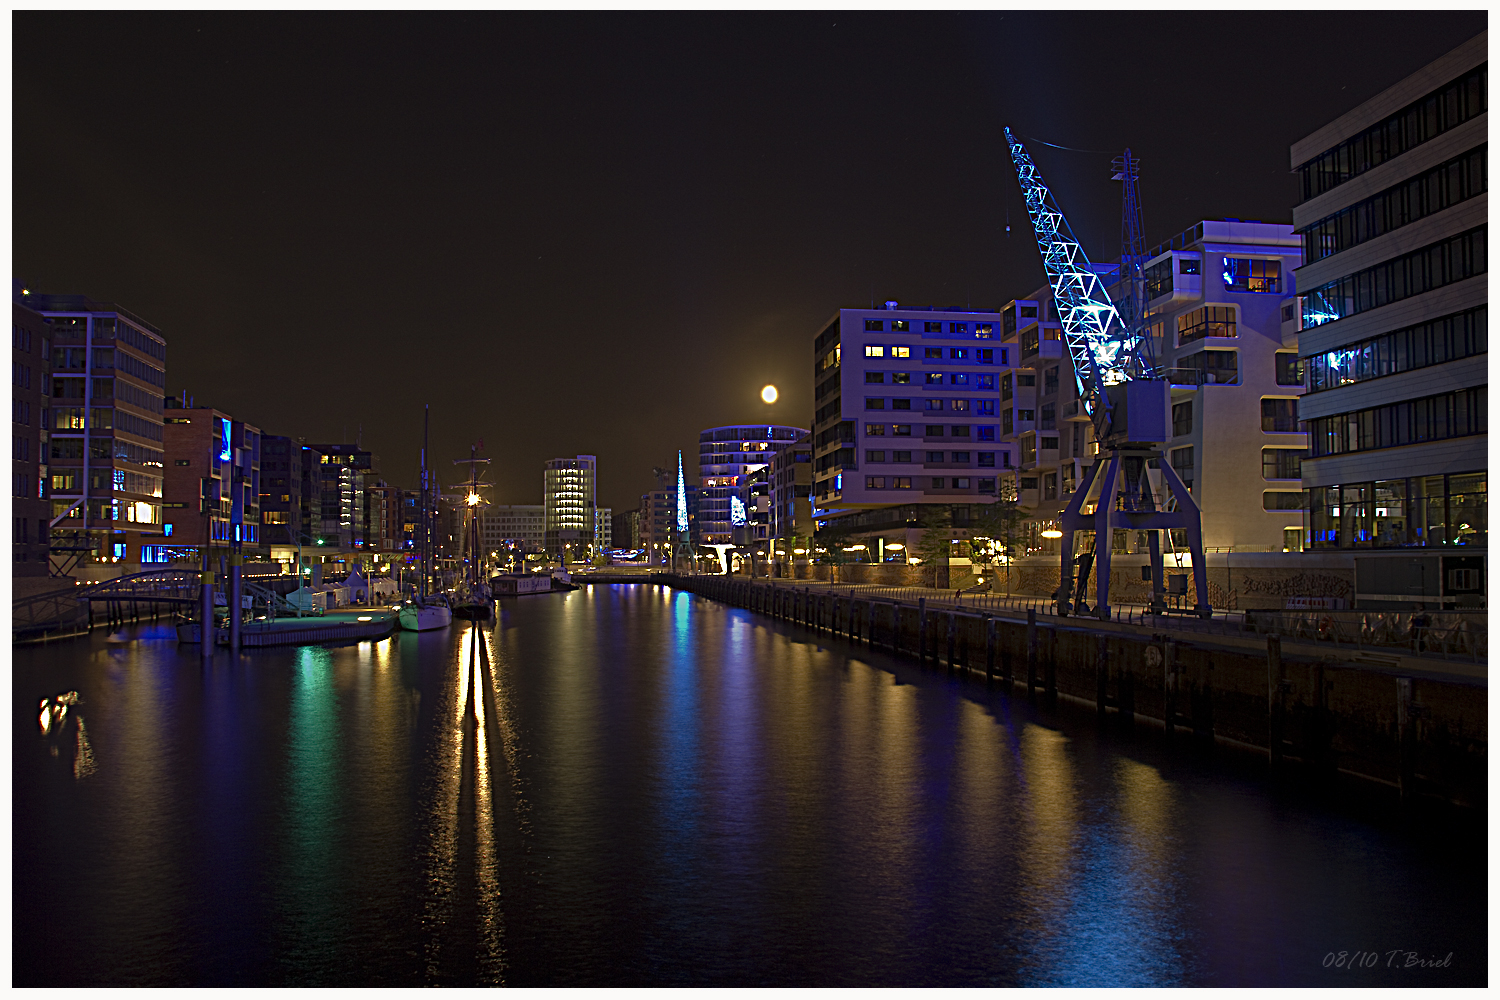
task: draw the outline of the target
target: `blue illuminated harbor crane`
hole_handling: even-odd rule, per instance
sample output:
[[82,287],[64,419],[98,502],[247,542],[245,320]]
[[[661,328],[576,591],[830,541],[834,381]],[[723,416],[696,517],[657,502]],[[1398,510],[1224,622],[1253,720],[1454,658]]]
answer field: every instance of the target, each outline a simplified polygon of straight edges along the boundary
[[[1108,598],[1114,530],[1124,529],[1148,533],[1153,611],[1166,611],[1166,589],[1160,532],[1181,529],[1185,533],[1196,595],[1195,612],[1206,617],[1209,607],[1199,508],[1161,449],[1169,439],[1170,386],[1157,369],[1144,313],[1145,295],[1134,291],[1134,270],[1144,261],[1123,259],[1121,277],[1131,292],[1128,323],[1108,296],[1099,268],[1091,264],[1026,149],[1007,127],[1005,133],[1048,278],[1082,403],[1093,423],[1097,454],[1060,518],[1062,560],[1057,605],[1059,615],[1069,615],[1072,605],[1075,534],[1092,530],[1095,540],[1093,557],[1080,558],[1077,586],[1082,599],[1092,561],[1096,582],[1095,614],[1103,621],[1109,618]],[[1137,258],[1139,206],[1135,191],[1135,160],[1127,153],[1116,169],[1126,183],[1126,240],[1133,245],[1124,257]],[[1163,485],[1176,503],[1161,503]]]

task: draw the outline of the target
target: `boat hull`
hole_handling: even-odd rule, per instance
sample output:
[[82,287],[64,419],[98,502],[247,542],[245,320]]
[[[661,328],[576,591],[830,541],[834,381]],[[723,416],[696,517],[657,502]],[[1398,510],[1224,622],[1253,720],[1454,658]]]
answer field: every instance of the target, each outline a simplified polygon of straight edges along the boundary
[[491,615],[489,603],[472,603],[470,604],[460,604],[453,609],[453,616],[460,619],[476,621],[488,621]]
[[407,606],[400,608],[398,618],[401,628],[408,631],[426,631],[446,628],[451,625],[453,613],[450,608],[439,605],[430,605],[425,607]]

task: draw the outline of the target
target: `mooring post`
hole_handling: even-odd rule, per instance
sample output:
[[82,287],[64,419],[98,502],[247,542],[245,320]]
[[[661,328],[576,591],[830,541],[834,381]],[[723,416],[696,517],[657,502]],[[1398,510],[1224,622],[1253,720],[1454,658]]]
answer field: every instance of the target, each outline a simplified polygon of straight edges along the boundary
[[1164,643],[1163,655],[1165,704],[1165,735],[1168,740],[1173,739],[1178,716],[1179,677],[1176,662],[1176,641],[1169,638]]
[[1415,717],[1412,677],[1397,677],[1396,682],[1397,704],[1397,728],[1399,763],[1399,790],[1402,803],[1409,804],[1415,797]]
[[1048,707],[1055,707],[1057,700],[1057,637],[1055,627],[1048,627],[1048,654],[1045,672],[1045,699]]
[[1267,635],[1268,691],[1268,737],[1270,766],[1273,772],[1279,772],[1283,765],[1285,730],[1285,671],[1282,655],[1280,635]]
[[1096,706],[1097,716],[1101,721],[1105,719],[1107,712],[1108,647],[1107,642],[1107,637],[1101,633],[1096,638]]
[[1035,698],[1036,685],[1038,638],[1035,608],[1028,608],[1027,615],[1026,637],[1027,647],[1027,685],[1029,698]]
[[996,622],[994,618],[987,615],[985,621],[986,663],[985,670],[987,684],[993,682],[995,664],[996,628]]
[[927,650],[927,618],[925,606],[925,597],[919,597],[918,602],[918,649],[917,649],[919,665],[925,665]]

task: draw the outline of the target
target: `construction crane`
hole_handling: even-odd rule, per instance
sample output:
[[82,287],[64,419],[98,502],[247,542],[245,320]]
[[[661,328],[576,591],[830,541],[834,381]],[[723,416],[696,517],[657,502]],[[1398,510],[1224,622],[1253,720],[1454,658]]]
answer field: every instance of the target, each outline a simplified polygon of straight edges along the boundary
[[[1095,616],[1107,621],[1114,530],[1123,529],[1148,532],[1153,612],[1165,613],[1167,592],[1160,531],[1184,530],[1196,594],[1195,613],[1206,617],[1209,607],[1199,508],[1162,452],[1169,435],[1170,385],[1157,371],[1145,315],[1145,292],[1135,290],[1135,272],[1141,264],[1136,162],[1128,153],[1116,163],[1117,174],[1126,182],[1125,241],[1131,244],[1119,274],[1130,290],[1129,321],[1110,299],[1100,269],[1091,264],[1028,152],[1007,127],[1005,133],[1038,244],[1084,409],[1092,420],[1097,454],[1060,518],[1062,561],[1056,609],[1064,617],[1073,611],[1075,535],[1081,531],[1094,533],[1094,552],[1079,559],[1077,590],[1082,599],[1092,566],[1096,584]],[[1176,507],[1168,511],[1161,489],[1164,484]]]

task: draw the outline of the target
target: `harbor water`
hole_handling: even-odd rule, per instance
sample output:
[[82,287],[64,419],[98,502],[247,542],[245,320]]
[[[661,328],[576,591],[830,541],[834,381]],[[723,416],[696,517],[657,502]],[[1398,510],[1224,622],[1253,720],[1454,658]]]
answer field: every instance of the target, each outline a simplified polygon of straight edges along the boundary
[[[598,585],[501,601],[498,620],[345,645],[201,654],[162,623],[13,651],[13,985],[22,986],[474,985],[569,986],[1485,985],[1487,973],[1486,849],[1482,817],[1447,814],[1400,818],[1334,797],[1275,789],[1243,761],[1164,747],[1160,732],[1101,732],[1091,712],[1046,711],[987,685],[658,585]],[[74,690],[78,701],[43,729],[39,703]]]

